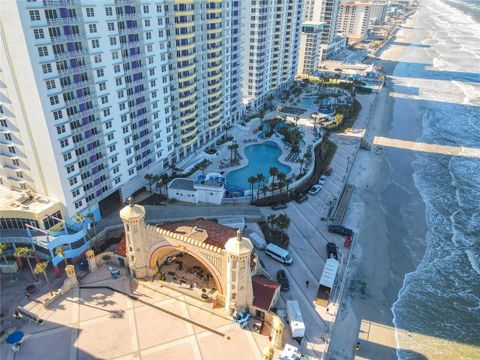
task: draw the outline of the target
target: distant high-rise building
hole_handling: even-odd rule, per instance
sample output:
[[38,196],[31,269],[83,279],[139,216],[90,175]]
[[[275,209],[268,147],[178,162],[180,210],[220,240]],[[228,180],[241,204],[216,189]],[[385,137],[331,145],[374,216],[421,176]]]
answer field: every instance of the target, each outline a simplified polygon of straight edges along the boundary
[[[58,200],[64,205],[68,217],[80,212],[104,215],[145,184],[145,174],[159,174],[213,141],[222,133],[222,128],[238,119],[241,112],[241,0],[152,0],[29,0],[2,2],[0,16],[0,76],[2,82],[0,116],[0,184],[20,189],[31,190]],[[287,5],[283,6],[286,15],[291,13]]]
[[337,32],[343,36],[347,37],[350,44],[361,41],[367,37],[370,20],[371,8],[371,2],[357,2],[353,1],[349,2],[344,1],[340,3],[340,8],[337,25]]
[[302,31],[301,36],[299,58],[297,72],[297,76],[308,76],[313,74],[315,70],[317,70],[320,59],[319,55],[319,51],[321,44],[321,39],[325,23],[304,22],[302,25]]
[[372,0],[371,2],[370,19],[371,22],[377,25],[380,25],[385,23],[385,19],[388,7],[388,5],[387,0]]
[[302,1],[292,0],[245,0],[242,2],[245,9],[245,20],[242,26],[243,30],[243,93],[244,105],[249,109],[254,109],[264,105],[268,97],[273,93],[284,88],[292,82],[296,74],[299,51],[302,16]]
[[322,34],[320,52],[319,51],[320,60],[323,60],[335,53],[337,49],[335,44],[336,42],[336,26],[340,0],[304,0],[304,9],[303,18],[305,22],[321,23],[325,23]]

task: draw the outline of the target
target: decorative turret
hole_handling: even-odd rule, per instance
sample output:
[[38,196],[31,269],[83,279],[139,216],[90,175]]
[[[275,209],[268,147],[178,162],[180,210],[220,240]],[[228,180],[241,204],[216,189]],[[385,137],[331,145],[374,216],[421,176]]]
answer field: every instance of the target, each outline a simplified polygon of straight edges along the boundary
[[144,243],[146,238],[145,234],[145,223],[144,225],[145,210],[143,206],[135,205],[131,196],[128,200],[128,205],[120,211],[120,217],[124,223],[126,240],[126,254],[130,272],[134,277],[141,278],[151,274],[149,269],[147,255],[147,247]]
[[281,349],[283,345],[283,334],[284,326],[282,321],[278,315],[274,314],[273,315],[272,320],[271,341],[271,345],[276,349]]
[[225,295],[225,311],[230,315],[233,310],[239,311],[243,311],[251,305],[253,300],[253,293],[251,277],[250,263],[251,255],[253,247],[250,241],[246,238],[242,237],[242,233],[239,229],[235,238],[229,239],[225,245],[225,250],[227,254],[227,287]]
[[93,250],[91,249],[90,249],[85,252],[85,253],[89,267],[90,272],[93,272],[97,270],[97,265],[95,255]]

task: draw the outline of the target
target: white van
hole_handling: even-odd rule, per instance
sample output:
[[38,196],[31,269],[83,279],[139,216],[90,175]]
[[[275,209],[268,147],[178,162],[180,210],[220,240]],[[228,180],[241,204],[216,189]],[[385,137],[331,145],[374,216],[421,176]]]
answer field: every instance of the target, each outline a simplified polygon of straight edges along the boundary
[[264,240],[262,236],[255,232],[250,232],[248,235],[253,245],[258,249],[263,250],[267,245],[266,241]]
[[271,243],[267,245],[265,249],[265,253],[274,259],[286,265],[290,265],[293,261],[287,250],[281,248]]

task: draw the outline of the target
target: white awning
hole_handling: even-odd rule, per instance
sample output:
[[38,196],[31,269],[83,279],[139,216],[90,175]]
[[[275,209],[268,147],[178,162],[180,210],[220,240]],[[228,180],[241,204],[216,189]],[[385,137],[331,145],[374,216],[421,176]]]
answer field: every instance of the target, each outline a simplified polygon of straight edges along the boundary
[[336,276],[339,266],[339,262],[332,258],[328,258],[326,262],[320,281],[320,285],[326,286],[327,287],[332,288],[334,284]]

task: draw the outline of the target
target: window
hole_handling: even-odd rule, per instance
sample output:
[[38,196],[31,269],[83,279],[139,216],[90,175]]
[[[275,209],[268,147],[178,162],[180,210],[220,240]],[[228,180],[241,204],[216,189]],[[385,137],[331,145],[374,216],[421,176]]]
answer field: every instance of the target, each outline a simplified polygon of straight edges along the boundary
[[95,39],[91,41],[92,48],[99,48],[99,40],[97,39]]
[[40,12],[37,10],[33,10],[29,11],[29,13],[31,21],[39,21],[40,19]]
[[103,110],[103,116],[106,117],[110,115],[110,109],[107,109]]
[[114,72],[116,73],[120,72],[120,65],[114,65]]
[[101,99],[101,103],[104,104],[108,103],[108,96],[103,96],[99,99]]
[[101,54],[98,54],[94,55],[94,61],[95,63],[99,63],[102,62],[102,58]]
[[72,191],[72,197],[75,197],[79,195],[80,194],[80,190],[78,189],[74,189],[76,190]]
[[54,89],[56,88],[55,81],[56,80],[48,80],[44,83],[46,83],[46,86],[48,90]]
[[61,110],[59,111],[54,111],[53,113],[55,121],[56,120],[63,118],[63,114]]
[[97,31],[97,29],[96,24],[89,24],[89,32],[92,33],[96,33]]
[[108,30],[110,31],[114,31],[115,29],[114,23],[112,22],[108,22],[110,23],[107,23]]
[[148,19],[144,20],[144,23],[146,27],[149,27],[150,25],[150,21],[151,20]]
[[112,7],[107,7],[106,6],[105,11],[106,16],[112,16],[113,14]]
[[42,71],[44,74],[52,72],[52,69],[51,64],[43,64],[42,67]]
[[59,99],[57,95],[53,95],[55,96],[52,96],[49,98],[51,105],[55,105],[59,103]]
[[116,80],[116,86],[118,86],[122,85],[122,78],[116,78],[115,82]]
[[61,125],[56,127],[57,133],[58,134],[60,134],[65,133],[66,129],[65,130],[65,125]]
[[16,152],[14,146],[8,146],[8,148],[9,152],[15,154]]
[[72,156],[70,152],[63,154],[64,161],[67,162],[67,161],[72,159]]
[[13,165],[18,166],[19,166],[19,160],[17,159],[12,159],[12,161]]
[[61,148],[67,147],[69,144],[68,138],[66,139],[64,139],[60,140],[60,144]]
[[104,75],[104,70],[102,69],[97,69],[96,71],[97,77],[103,77]]
[[81,201],[74,203],[75,208],[77,209],[81,207],[82,207],[83,204],[82,201]]
[[145,33],[146,35],[146,39],[149,40],[151,39],[151,32],[147,32]]
[[44,38],[44,34],[43,29],[34,29],[34,35],[35,39],[42,39]]
[[114,46],[115,44],[116,46],[116,39],[115,37],[111,37],[109,41],[110,41],[110,45]]
[[119,58],[118,51],[113,51],[112,54],[112,59],[115,60]]
[[38,52],[40,57],[48,56],[48,48],[45,46],[40,46],[42,47],[38,47]]
[[99,90],[102,91],[106,90],[106,83],[104,82],[100,83],[99,84]]
[[96,16],[94,14],[94,9],[92,8],[86,8],[86,13],[87,17],[92,17]]

